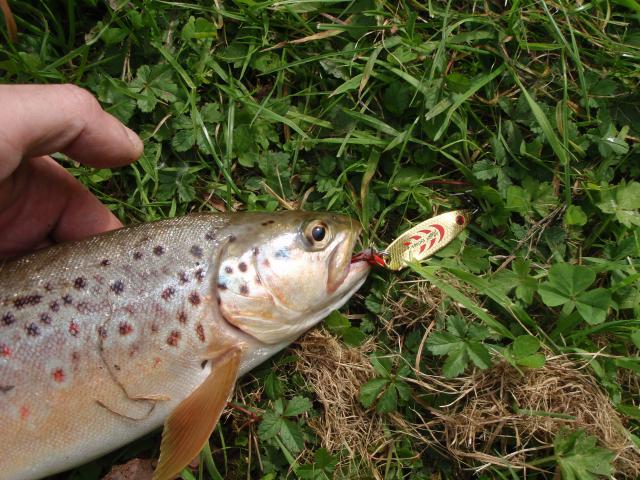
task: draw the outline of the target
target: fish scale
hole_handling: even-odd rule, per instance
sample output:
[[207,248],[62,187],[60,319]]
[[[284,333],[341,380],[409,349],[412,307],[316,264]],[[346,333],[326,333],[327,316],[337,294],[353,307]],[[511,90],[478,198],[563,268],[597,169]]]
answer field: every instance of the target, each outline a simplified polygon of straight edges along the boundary
[[[283,214],[199,214],[121,229],[82,241],[56,246],[0,265],[0,446],[0,470],[3,479],[36,479],[91,460],[157,428],[190,400],[215,373],[219,361],[223,369],[230,359],[239,358],[238,371],[241,375],[279,350],[348,299],[365,280],[369,265],[348,265],[358,228],[343,217],[328,215],[321,225],[335,223],[335,238],[318,249],[303,238],[304,225],[316,218],[314,213],[290,212]],[[329,294],[304,281],[309,274],[320,282],[341,281],[336,292]],[[217,373],[231,383],[237,373]],[[187,422],[198,422],[197,415],[189,413]],[[167,470],[156,478],[172,478]]]

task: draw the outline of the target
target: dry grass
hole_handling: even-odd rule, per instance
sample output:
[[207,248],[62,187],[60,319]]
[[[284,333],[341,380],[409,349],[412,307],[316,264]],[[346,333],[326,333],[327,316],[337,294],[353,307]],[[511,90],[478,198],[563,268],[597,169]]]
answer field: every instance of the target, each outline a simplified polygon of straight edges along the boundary
[[337,466],[345,474],[345,470],[355,466],[348,460],[361,459],[361,464],[355,467],[369,472],[376,472],[376,467],[370,457],[375,450],[382,448],[386,441],[383,428],[383,418],[364,409],[358,401],[359,387],[373,377],[374,373],[367,356],[376,348],[373,339],[358,347],[348,347],[324,330],[313,330],[303,337],[296,349],[299,356],[296,369],[303,374],[311,388],[315,391],[316,399],[323,407],[322,415],[309,420],[309,426],[320,438],[322,446],[332,453],[338,454],[342,461]]
[[463,466],[481,470],[490,465],[507,465],[525,469],[534,451],[552,448],[553,439],[562,427],[580,428],[597,437],[601,445],[616,453],[615,467],[618,473],[628,478],[637,478],[640,474],[640,452],[628,437],[620,416],[592,377],[585,370],[586,364],[577,362],[566,356],[554,356],[548,358],[544,368],[519,371],[503,360],[487,371],[476,371],[470,376],[454,379],[446,379],[435,375],[421,374],[414,385],[424,392],[446,395],[454,400],[437,408],[429,408],[433,418],[421,425],[416,425],[415,430],[420,433],[425,444],[438,449],[453,457]]

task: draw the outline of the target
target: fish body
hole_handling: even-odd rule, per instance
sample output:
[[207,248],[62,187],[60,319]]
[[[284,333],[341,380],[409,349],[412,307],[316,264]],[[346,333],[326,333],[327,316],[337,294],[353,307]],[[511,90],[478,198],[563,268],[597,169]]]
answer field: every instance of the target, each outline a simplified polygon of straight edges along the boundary
[[[274,214],[200,214],[128,227],[78,242],[63,244],[8,262],[0,267],[0,422],[0,471],[4,480],[34,480],[82,464],[154,430],[165,423],[159,479],[171,478],[184,461],[173,455],[191,431],[208,414],[206,401],[215,397],[219,411],[235,379],[280,350],[343,303],[363,284],[369,269],[367,262],[349,262],[360,226],[340,215],[297,212]],[[186,446],[182,458],[194,454]]]

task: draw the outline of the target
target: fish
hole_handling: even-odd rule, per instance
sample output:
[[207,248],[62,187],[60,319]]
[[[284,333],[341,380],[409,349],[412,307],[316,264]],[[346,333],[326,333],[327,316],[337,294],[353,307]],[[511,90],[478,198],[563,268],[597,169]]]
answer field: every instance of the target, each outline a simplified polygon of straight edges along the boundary
[[197,455],[211,434],[234,387],[236,379],[281,350],[344,303],[362,286],[370,270],[369,262],[351,259],[362,226],[348,217],[331,213],[289,211],[277,213],[196,213],[177,218],[129,226],[80,241],[60,244],[0,264],[0,470],[3,480],[38,479],[86,463],[164,425],[155,480],[172,480]]

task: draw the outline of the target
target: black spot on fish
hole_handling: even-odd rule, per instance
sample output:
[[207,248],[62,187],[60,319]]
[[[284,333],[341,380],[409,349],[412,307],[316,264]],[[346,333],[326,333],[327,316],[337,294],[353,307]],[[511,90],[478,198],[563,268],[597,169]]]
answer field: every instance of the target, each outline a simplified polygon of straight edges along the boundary
[[255,281],[257,285],[261,285],[262,282],[261,281],[260,277],[257,275],[256,274]]
[[239,270],[242,272],[246,272],[247,270],[247,266],[245,262],[240,262],[238,265]]
[[253,250],[253,254],[254,256],[258,256],[260,251],[258,247],[254,247]]
[[58,301],[51,301],[49,305],[50,310],[54,312],[58,312],[60,308]]
[[64,305],[70,305],[73,303],[73,299],[71,295],[70,294],[66,294],[61,297]]
[[243,295],[247,295],[249,292],[248,286],[245,284],[244,284],[240,286],[240,293]]
[[265,226],[275,223],[275,221],[273,220],[268,220],[261,223],[263,224],[261,225]]
[[197,281],[200,283],[204,280],[204,271],[202,268],[198,268],[195,272],[195,276]]
[[233,272],[233,271],[232,267],[228,266],[226,266],[225,269],[224,269],[227,274],[232,274]]
[[227,288],[227,287],[226,283],[222,282],[219,282],[217,286],[219,290],[226,290]]
[[289,256],[289,250],[286,248],[280,248],[274,254],[276,258],[288,258]]
[[188,318],[186,313],[182,310],[178,312],[177,318],[180,323],[184,324],[187,322]]
[[26,326],[27,335],[32,336],[38,336],[40,333],[40,328],[35,323],[31,323]]
[[8,326],[14,323],[16,319],[15,320],[15,316],[10,312],[6,312],[8,313],[3,314],[2,319],[3,324],[7,326]]
[[80,314],[85,315],[91,312],[91,307],[89,303],[84,301],[80,301],[76,306],[76,309]]
[[201,362],[201,367],[203,370],[206,366],[208,362],[208,360],[205,360]]
[[160,256],[164,254],[164,247],[160,245],[154,247],[153,252],[156,256]]
[[182,271],[178,273],[178,277],[179,281],[181,284],[185,284],[189,282],[189,279],[187,275],[184,271]]
[[74,281],[74,288],[81,290],[87,287],[87,280],[83,277],[77,277]]
[[41,301],[43,295],[36,294],[31,295],[22,296],[15,299],[13,303],[16,309],[21,309],[27,306],[38,305]]
[[190,249],[190,253],[196,258],[202,258],[203,254],[203,251],[201,247],[197,245],[193,245]]
[[103,326],[102,325],[97,327],[97,331],[99,338],[104,339],[106,339],[108,335],[107,329]]
[[109,266],[111,263],[112,262],[108,259],[103,259],[100,263],[101,266],[104,267]]
[[47,325],[51,324],[52,320],[52,317],[47,313],[45,312],[40,314],[40,321],[45,324]]
[[211,230],[205,234],[205,238],[207,241],[211,241],[215,239],[216,238],[216,234],[215,231]]
[[133,258],[134,260],[138,260],[142,259],[143,255],[142,252],[138,251],[136,251],[135,253],[134,251]]
[[236,236],[234,235],[230,235],[228,238],[229,243],[235,242],[236,240]]
[[218,294],[216,298],[217,304],[217,305],[221,305],[221,298]]
[[198,337],[201,342],[205,342],[206,339],[205,336],[204,328],[202,324],[198,323],[195,328],[196,333]]
[[[15,386],[11,385],[0,385],[0,393],[6,394],[7,393],[15,388]],[[201,367],[204,368],[204,365]],[[205,360],[205,364],[206,366],[206,362]]]
[[164,289],[161,295],[162,299],[168,302],[175,293],[175,288],[170,286]]
[[121,280],[117,280],[111,284],[110,289],[117,295],[119,295],[123,293],[125,287],[124,286],[124,282]]

